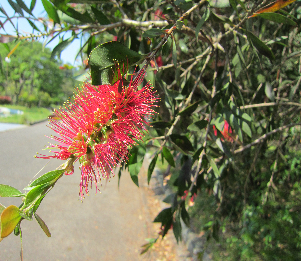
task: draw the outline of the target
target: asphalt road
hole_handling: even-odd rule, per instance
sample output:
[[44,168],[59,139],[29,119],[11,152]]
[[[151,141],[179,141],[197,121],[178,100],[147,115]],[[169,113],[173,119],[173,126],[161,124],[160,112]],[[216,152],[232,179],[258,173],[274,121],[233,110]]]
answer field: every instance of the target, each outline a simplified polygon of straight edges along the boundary
[[[90,191],[90,195],[81,202],[79,195],[80,172],[77,168],[74,174],[69,176],[63,176],[45,198],[36,213],[46,222],[53,236],[48,238],[41,229],[36,221],[22,221],[24,260],[32,261],[41,260],[45,261],[70,260],[131,260],[141,260],[139,254],[141,245],[146,243],[145,239],[153,236],[146,221],[150,219],[145,202],[145,196],[142,189],[137,188],[131,180],[128,173],[122,175],[119,190],[117,184],[118,180],[117,176],[101,187],[101,194]],[[44,169],[37,175],[41,175],[56,168],[63,162],[56,160],[35,159],[33,156],[38,152],[43,153],[43,149],[50,140],[43,135],[51,136],[52,132],[43,122],[29,127],[0,132],[0,183],[10,185],[22,190],[44,166]],[[0,261],[9,261],[20,260],[20,238],[12,234],[0,242]],[[19,206],[21,198],[0,198],[0,202],[6,206],[13,204]],[[152,260],[150,257],[145,256],[142,258]]]

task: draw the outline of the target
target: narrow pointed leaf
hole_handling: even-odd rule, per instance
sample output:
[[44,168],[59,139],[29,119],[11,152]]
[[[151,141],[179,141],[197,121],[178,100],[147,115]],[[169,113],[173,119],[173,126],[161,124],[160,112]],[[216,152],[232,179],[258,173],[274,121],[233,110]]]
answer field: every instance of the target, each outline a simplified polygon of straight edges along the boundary
[[31,0],[30,9],[32,12],[34,8],[36,3],[36,0]]
[[187,129],[191,131],[198,131],[203,129],[207,127],[208,123],[209,122],[205,120],[201,120],[196,122],[195,122],[189,125]]
[[30,190],[27,194],[25,198],[25,200],[23,208],[25,208],[33,204],[35,204],[39,202],[39,198],[43,197],[44,195],[50,187],[52,185],[50,185],[46,183],[35,187]]
[[147,37],[152,38],[157,37],[161,35],[165,34],[165,32],[163,30],[155,28],[151,28],[153,29],[150,29],[144,32],[142,36],[145,37]]
[[149,166],[148,171],[148,184],[149,184],[151,177],[157,161],[158,155],[157,153],[152,160]]
[[142,161],[140,161],[134,164],[132,164],[129,166],[129,170],[132,181],[139,187],[138,176],[139,173],[142,165]]
[[27,7],[23,1],[24,0],[16,0],[19,6],[25,11],[29,14],[32,15],[32,14],[31,10]]
[[197,41],[198,39],[198,35],[200,31],[200,30],[205,22],[207,21],[210,15],[210,9],[208,6],[205,11],[205,12],[202,17],[199,21],[197,25],[195,31]]
[[190,226],[190,218],[188,213],[185,207],[185,202],[183,202],[184,204],[182,205],[181,212],[181,217],[183,221],[186,225],[186,226]]
[[161,222],[162,224],[163,225],[167,223],[172,217],[173,214],[171,206],[170,208],[166,208],[161,211],[154,220],[153,222]]
[[12,0],[8,0],[9,3],[16,13],[18,13],[22,16],[24,16],[24,14],[20,6],[13,1]]
[[34,215],[37,221],[44,232],[48,237],[51,237],[51,234],[46,224],[40,217],[38,214],[34,213]]
[[169,164],[170,165],[173,167],[175,167],[175,164],[174,159],[171,153],[168,148],[164,146],[162,150],[162,153],[164,157],[167,161]]
[[64,169],[60,170],[57,170],[51,171],[43,175],[32,182],[29,186],[30,187],[32,187],[45,184],[45,183],[49,183],[53,184],[54,183],[62,176],[65,171]]
[[60,56],[61,52],[74,40],[75,36],[76,35],[74,35],[69,38],[65,40],[64,40],[57,45],[53,50],[51,54],[51,58],[53,59],[57,56]]
[[278,23],[289,24],[287,25],[297,26],[297,23],[293,21],[294,20],[288,18],[283,15],[276,13],[263,13],[258,15],[259,16],[265,19]]
[[210,159],[210,164],[212,168],[216,178],[218,179],[220,177],[220,173],[218,168],[216,164],[213,159]]
[[151,123],[151,126],[156,129],[163,129],[168,128],[172,126],[172,123],[168,122],[160,121],[155,121]]
[[17,189],[12,187],[8,185],[6,185],[0,184],[0,197],[20,197],[24,195],[22,192]]
[[169,136],[172,142],[182,150],[183,150],[183,152],[193,151],[194,150],[192,145],[188,138],[186,136],[177,134],[172,134]]
[[250,31],[246,31],[248,39],[254,46],[258,51],[261,54],[267,57],[271,60],[274,60],[275,58],[273,53],[270,48],[266,46],[263,42],[252,33]]
[[182,236],[182,227],[180,222],[180,218],[177,218],[173,223],[173,229],[174,235],[177,241],[178,244],[180,240],[181,242]]
[[198,106],[202,101],[198,101],[179,112],[179,115],[190,115],[196,110]]
[[59,16],[58,16],[56,8],[52,5],[52,3],[47,0],[42,0],[42,5],[43,3],[44,8],[48,15],[54,22],[59,24],[60,22]]

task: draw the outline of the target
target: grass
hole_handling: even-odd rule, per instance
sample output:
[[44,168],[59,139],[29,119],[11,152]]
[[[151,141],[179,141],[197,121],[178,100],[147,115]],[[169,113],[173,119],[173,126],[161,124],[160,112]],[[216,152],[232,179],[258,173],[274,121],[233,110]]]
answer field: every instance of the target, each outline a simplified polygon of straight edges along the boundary
[[29,124],[46,119],[51,113],[48,109],[35,107],[29,108],[24,106],[14,105],[0,105],[0,107],[4,107],[6,108],[20,110],[24,112],[24,114],[22,115],[11,115],[7,117],[0,117],[0,122],[3,123],[8,123],[25,124],[29,125]]

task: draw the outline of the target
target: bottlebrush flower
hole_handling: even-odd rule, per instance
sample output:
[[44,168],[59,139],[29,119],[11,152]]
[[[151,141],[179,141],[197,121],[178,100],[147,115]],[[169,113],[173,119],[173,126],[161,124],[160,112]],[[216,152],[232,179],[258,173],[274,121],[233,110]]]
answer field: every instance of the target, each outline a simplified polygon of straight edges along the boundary
[[[221,133],[226,140],[231,142],[235,141],[234,140],[232,136],[232,129],[229,124],[226,120],[224,120],[224,124],[223,131],[221,131]],[[213,125],[213,127],[214,135],[217,136],[217,131],[215,125]]]
[[49,148],[54,148],[52,156],[43,155],[37,156],[40,158],[55,158],[67,161],[61,166],[66,169],[65,174],[73,174],[74,170],[74,162],[79,161],[81,171],[80,194],[82,197],[89,192],[88,186],[94,183],[98,191],[97,185],[103,177],[107,179],[114,175],[113,170],[118,164],[127,159],[128,149],[135,145],[137,140],[141,140],[148,124],[148,119],[154,114],[153,105],[158,99],[153,89],[148,82],[140,91],[138,87],[142,82],[146,71],[142,69],[134,81],[132,76],[129,86],[124,86],[124,80],[122,79],[120,70],[118,67],[118,81],[111,85],[107,84],[98,86],[94,86],[86,82],[81,90],[77,90],[77,94],[74,97],[73,102],[66,103],[65,107],[55,111],[54,116],[50,119],[49,126],[59,135],[50,137],[59,144],[50,144]]

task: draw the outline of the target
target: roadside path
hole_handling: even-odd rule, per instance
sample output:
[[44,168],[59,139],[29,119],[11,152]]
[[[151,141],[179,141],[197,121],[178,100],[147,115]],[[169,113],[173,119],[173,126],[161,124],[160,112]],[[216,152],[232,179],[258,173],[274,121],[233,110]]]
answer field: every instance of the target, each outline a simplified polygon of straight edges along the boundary
[[[131,260],[180,260],[171,253],[166,253],[166,258],[162,258],[155,252],[150,252],[140,257],[141,245],[146,243],[145,239],[154,237],[158,231],[153,224],[152,202],[151,195],[148,191],[145,174],[138,178],[142,188],[137,188],[127,172],[122,175],[119,190],[117,176],[101,187],[102,194],[97,193],[92,189],[89,195],[81,203],[79,196],[80,171],[76,168],[74,175],[62,177],[45,198],[37,212],[46,223],[52,234],[51,239],[46,236],[35,220],[22,222],[24,261],[36,261],[43,260],[47,261],[102,260],[106,261],[115,260]],[[0,183],[11,185],[22,190],[41,169],[47,164],[38,176],[57,168],[62,162],[58,160],[35,159],[33,156],[38,152],[43,153],[43,148],[51,140],[44,136],[53,134],[44,122],[25,128],[0,132]],[[20,260],[20,238],[13,235],[11,235],[0,242],[0,261],[14,261]],[[20,198],[0,198],[0,202],[6,206],[13,204],[19,206]],[[169,251],[174,248],[173,243],[167,242]]]

